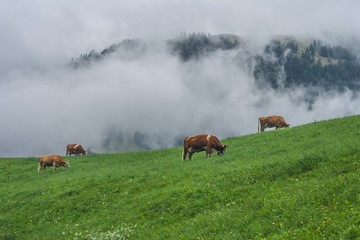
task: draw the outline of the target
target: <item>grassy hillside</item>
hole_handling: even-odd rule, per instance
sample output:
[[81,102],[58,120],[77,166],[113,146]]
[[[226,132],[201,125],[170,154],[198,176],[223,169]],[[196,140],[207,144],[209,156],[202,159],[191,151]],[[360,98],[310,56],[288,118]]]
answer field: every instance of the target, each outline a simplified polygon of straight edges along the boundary
[[121,154],[67,157],[72,167],[58,169],[55,173],[49,168],[46,173],[37,173],[37,158],[0,159],[0,239],[355,239],[360,237],[360,116],[344,118],[314,123],[306,125],[223,140],[229,147],[224,156],[213,156],[205,160],[204,153],[194,154],[192,161],[181,162],[182,148]]

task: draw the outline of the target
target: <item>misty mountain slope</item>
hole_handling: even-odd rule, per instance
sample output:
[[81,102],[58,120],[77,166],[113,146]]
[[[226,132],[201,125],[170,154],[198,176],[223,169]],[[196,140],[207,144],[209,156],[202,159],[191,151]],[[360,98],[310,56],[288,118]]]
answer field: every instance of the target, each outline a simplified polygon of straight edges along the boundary
[[[201,33],[187,35],[184,33],[175,39],[165,41],[170,54],[178,55],[183,61],[188,61],[192,59],[197,59],[217,50],[230,50],[239,47],[242,41],[239,36],[232,34],[208,35]],[[74,68],[85,67],[94,62],[100,61],[115,55],[120,59],[125,60],[130,60],[139,57],[152,48],[149,44],[141,40],[131,39],[127,39],[106,48],[100,52],[93,50],[86,54],[82,54],[77,58],[71,60],[70,66]]]
[[140,40],[126,39],[118,43],[110,46],[104,49],[100,52],[93,50],[86,54],[82,54],[77,58],[71,60],[70,67],[75,68],[88,67],[91,63],[103,60],[109,57],[116,57],[124,60],[128,60],[134,59],[141,56],[146,50],[146,44]]
[[[270,87],[274,89],[282,91],[299,87],[306,88],[321,88],[312,93],[315,97],[320,91],[335,92],[343,92],[348,89],[355,92],[360,91],[360,66],[358,57],[348,48],[340,46],[334,46],[324,43],[319,40],[297,40],[296,38],[282,37],[277,37],[270,41],[264,48],[261,53],[256,52],[252,52],[248,42],[236,35],[232,34],[208,35],[201,33],[187,35],[184,33],[176,39],[166,41],[169,54],[176,54],[183,62],[192,61],[197,61],[203,58],[209,57],[217,51],[235,51],[242,47],[243,51],[238,54],[250,54],[243,57],[250,61],[254,61],[254,68],[248,70],[252,72],[256,82],[259,88],[265,88]],[[123,40],[122,42],[115,44],[99,52],[93,50],[87,54],[83,54],[79,57],[72,60],[70,65],[75,68],[88,65],[114,55],[123,60],[130,60],[142,56],[153,47],[140,40]]]
[[194,59],[198,59],[204,57],[213,52],[218,51],[223,51],[235,49],[240,47],[244,42],[239,36],[232,34],[207,35],[202,33],[195,34],[194,33],[186,36],[186,34],[176,39],[167,41],[168,46],[171,53],[177,55],[184,61],[188,61]]
[[254,71],[254,76],[259,86],[270,86],[275,89],[282,90],[297,88],[301,87],[310,89],[315,98],[321,91],[330,92],[342,92],[349,90],[357,93],[360,89],[360,67],[359,60],[356,55],[352,53],[351,49],[340,46],[331,46],[315,40],[311,42],[299,42],[295,40],[290,40],[285,39],[281,40],[274,40],[266,47],[264,56],[257,56],[257,64]]

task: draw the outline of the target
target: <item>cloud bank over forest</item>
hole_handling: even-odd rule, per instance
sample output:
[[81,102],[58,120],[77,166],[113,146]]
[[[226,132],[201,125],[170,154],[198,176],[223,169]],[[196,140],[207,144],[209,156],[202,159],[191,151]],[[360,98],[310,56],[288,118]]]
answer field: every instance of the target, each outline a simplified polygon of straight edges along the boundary
[[[300,88],[282,94],[271,89],[265,91],[257,89],[252,72],[253,66],[248,54],[260,53],[271,37],[278,35],[292,35],[304,38],[314,38],[346,44],[357,43],[359,24],[357,10],[360,6],[357,1],[349,1],[345,4],[334,0],[321,3],[306,1],[296,4],[286,1],[224,1],[220,4],[203,1],[105,1],[80,1],[72,2],[36,0],[31,2],[21,1],[0,3],[0,28],[3,38],[0,47],[0,156],[34,156],[50,153],[64,154],[66,144],[76,142],[88,147],[99,148],[107,140],[111,142],[123,142],[136,136],[150,148],[168,147],[175,146],[184,135],[206,132],[215,134],[222,138],[249,134],[257,132],[257,118],[262,115],[280,114],[293,126],[321,120],[360,113],[359,100],[349,92],[338,94],[324,92],[309,110],[307,104],[301,100],[306,92]],[[178,36],[182,32],[231,33],[248,38],[250,53],[241,48],[233,51],[218,51],[195,61],[183,62],[175,55],[169,53],[164,41]],[[142,55],[126,59],[114,56],[91,66],[75,70],[67,66],[71,59],[93,49],[99,51],[126,38],[143,39],[151,48]]]

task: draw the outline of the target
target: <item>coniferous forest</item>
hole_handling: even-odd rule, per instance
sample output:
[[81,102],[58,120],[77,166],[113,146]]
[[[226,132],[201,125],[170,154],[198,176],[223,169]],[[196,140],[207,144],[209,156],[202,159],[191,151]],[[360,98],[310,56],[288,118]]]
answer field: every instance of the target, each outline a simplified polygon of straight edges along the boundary
[[[302,87],[332,91],[342,92],[346,90],[350,90],[356,92],[360,90],[360,67],[358,55],[351,48],[335,45],[331,45],[318,40],[297,40],[294,38],[279,38],[271,41],[264,47],[260,53],[251,53],[251,49],[246,49],[248,44],[245,39],[233,34],[212,35],[201,33],[194,33],[186,35],[184,32],[177,38],[166,41],[167,48],[169,53],[178,56],[181,61],[185,62],[196,61],[219,51],[235,51],[239,49],[245,50],[238,54],[246,54],[250,61],[254,61],[252,72],[256,82],[259,88],[270,87],[281,91],[298,87]],[[121,59],[130,60],[141,56],[151,49],[151,46],[142,40],[134,39],[126,39],[105,49],[100,52],[93,50],[72,60],[70,64],[73,68],[85,67],[95,62],[100,61],[111,55],[115,55]]]

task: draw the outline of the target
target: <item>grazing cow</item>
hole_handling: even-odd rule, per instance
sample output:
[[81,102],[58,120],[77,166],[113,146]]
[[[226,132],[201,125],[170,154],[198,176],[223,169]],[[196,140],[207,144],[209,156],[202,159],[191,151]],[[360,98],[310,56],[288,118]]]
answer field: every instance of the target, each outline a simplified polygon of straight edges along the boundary
[[184,147],[182,157],[183,162],[186,158],[187,154],[190,161],[192,155],[196,152],[206,151],[206,153],[205,157],[210,157],[214,150],[217,151],[217,155],[223,154],[227,146],[220,143],[220,142],[216,136],[207,134],[200,134],[202,135],[197,135],[189,136],[184,139]]
[[81,155],[86,155],[86,152],[80,144],[68,144],[67,147],[66,152],[66,156],[70,155],[71,157],[71,154],[78,155],[83,154]]
[[262,133],[263,132],[265,128],[270,128],[275,127],[276,129],[280,128],[289,127],[290,125],[286,123],[283,117],[281,116],[269,116],[267,117],[259,117],[258,122],[258,133],[260,129]]
[[40,156],[39,161],[38,167],[38,171],[39,173],[42,169],[45,173],[45,168],[48,167],[53,166],[53,170],[54,172],[56,168],[62,166],[66,168],[70,166],[67,160],[66,162],[61,156],[57,155],[42,155],[44,156]]

